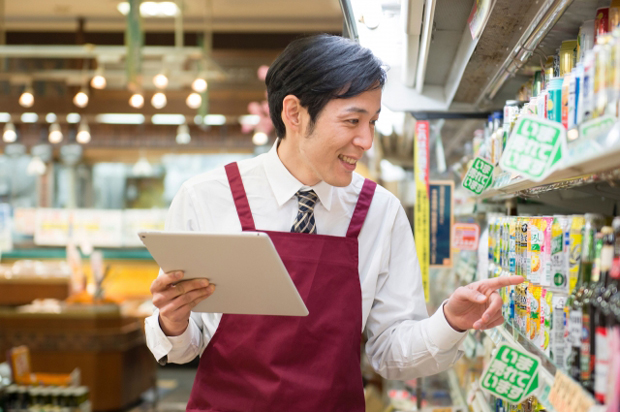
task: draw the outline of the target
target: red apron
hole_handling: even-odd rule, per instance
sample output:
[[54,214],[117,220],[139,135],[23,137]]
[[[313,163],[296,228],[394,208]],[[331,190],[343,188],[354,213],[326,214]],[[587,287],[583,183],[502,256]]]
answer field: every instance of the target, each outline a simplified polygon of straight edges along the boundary
[[[278,412],[321,412],[338,411],[363,412],[365,408],[360,362],[362,318],[362,302],[358,268],[358,235],[363,225],[377,184],[366,179],[361,192],[346,237],[284,232],[267,232],[284,263],[309,311],[308,317],[290,317],[224,314],[214,335],[202,355],[188,405],[186,411],[249,412],[253,411]],[[237,164],[233,163],[225,167],[243,232],[256,230]]]

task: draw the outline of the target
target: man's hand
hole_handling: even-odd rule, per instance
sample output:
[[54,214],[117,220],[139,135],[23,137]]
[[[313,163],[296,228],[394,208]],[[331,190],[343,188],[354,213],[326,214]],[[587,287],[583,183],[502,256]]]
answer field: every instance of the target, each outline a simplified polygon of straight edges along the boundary
[[459,288],[452,294],[444,306],[444,313],[447,321],[455,330],[464,331],[472,328],[480,330],[492,328],[502,324],[504,320],[502,313],[502,300],[497,289],[511,285],[517,285],[523,282],[524,278],[520,276],[503,276],[495,278],[481,280]]
[[191,311],[197,304],[211,295],[215,289],[215,285],[210,284],[207,279],[197,279],[181,281],[185,273],[179,271],[174,272],[168,272],[154,280],[150,289],[153,296],[153,304],[160,310],[159,315],[159,323],[164,333],[168,336],[177,336],[183,333],[187,328]]

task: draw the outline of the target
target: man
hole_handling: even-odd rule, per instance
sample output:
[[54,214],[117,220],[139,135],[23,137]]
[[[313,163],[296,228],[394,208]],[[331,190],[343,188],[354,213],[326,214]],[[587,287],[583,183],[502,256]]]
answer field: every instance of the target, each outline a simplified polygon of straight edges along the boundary
[[200,364],[187,409],[191,411],[364,411],[364,401],[360,365],[360,338],[364,328],[368,338],[366,352],[374,368],[387,379],[404,379],[433,374],[450,367],[458,357],[458,346],[469,328],[483,329],[502,324],[501,300],[495,289],[522,281],[521,276],[481,281],[457,290],[430,319],[426,311],[419,265],[409,222],[397,198],[384,189],[354,173],[356,164],[373,143],[375,123],[379,116],[385,73],[379,61],[370,51],[347,39],[325,35],[293,41],[270,67],[266,80],[270,112],[279,141],[267,154],[194,177],[185,183],[171,204],[166,229],[212,232],[266,231],[274,243],[311,314],[307,317],[252,316],[193,313],[190,309],[217,290],[205,280],[182,281],[182,273],[162,273],[152,284],[153,301],[158,310],[146,321],[147,343],[157,360],[184,364],[201,354]]

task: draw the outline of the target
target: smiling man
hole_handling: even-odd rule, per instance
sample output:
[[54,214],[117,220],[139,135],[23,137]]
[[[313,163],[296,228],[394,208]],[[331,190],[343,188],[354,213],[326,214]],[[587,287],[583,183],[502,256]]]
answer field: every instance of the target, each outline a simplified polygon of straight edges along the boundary
[[385,74],[380,62],[369,50],[341,37],[322,35],[292,42],[270,67],[266,80],[271,117],[279,139],[269,153],[189,179],[182,187],[170,207],[166,229],[221,233],[258,230],[268,233],[311,313],[306,317],[251,316],[192,313],[194,305],[218,291],[204,279],[181,282],[183,273],[163,273],[152,283],[153,302],[158,309],[146,322],[147,344],[159,362],[184,363],[202,355],[187,411],[247,412],[252,411],[364,411],[364,401],[360,363],[361,332],[367,331],[366,353],[373,367],[386,378],[403,380],[447,370],[459,357],[458,347],[469,328],[483,329],[502,324],[501,299],[495,289],[522,281],[521,276],[485,280],[457,289],[435,314],[428,318],[411,227],[399,200],[383,188],[355,173],[356,164],[373,143],[375,121],[379,118]]

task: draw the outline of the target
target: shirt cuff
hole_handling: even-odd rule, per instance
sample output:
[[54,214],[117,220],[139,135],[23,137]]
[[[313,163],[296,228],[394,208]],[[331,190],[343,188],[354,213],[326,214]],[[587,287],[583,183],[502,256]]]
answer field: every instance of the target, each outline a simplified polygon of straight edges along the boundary
[[467,331],[461,332],[457,331],[450,326],[445,316],[443,308],[446,302],[445,301],[429,319],[428,335],[433,344],[441,350],[448,350],[458,345],[461,340],[465,338]]
[[159,324],[159,311],[157,308],[153,314],[145,319],[145,330],[147,346],[154,356],[157,361],[159,361],[166,357],[172,348],[172,345],[168,338],[162,330]]

